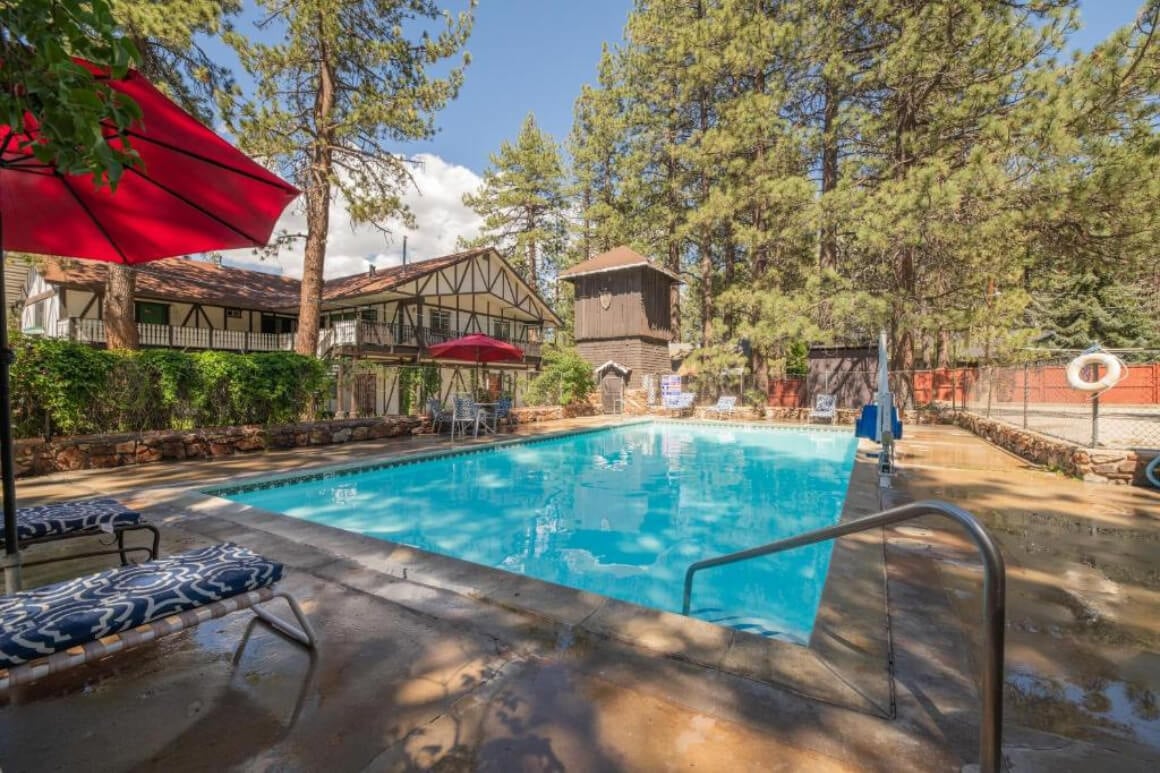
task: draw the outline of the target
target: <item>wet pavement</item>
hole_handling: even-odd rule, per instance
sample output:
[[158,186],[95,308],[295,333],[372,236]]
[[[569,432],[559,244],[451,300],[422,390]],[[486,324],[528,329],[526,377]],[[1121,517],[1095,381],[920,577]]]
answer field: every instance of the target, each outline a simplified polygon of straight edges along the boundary
[[[984,443],[963,430],[920,427],[901,448],[901,497],[946,499],[962,505],[979,517],[1000,545],[1007,564],[1006,715],[1009,724],[1083,741],[1155,762],[1160,756],[1160,492],[1134,487],[1087,484],[1043,470]],[[932,559],[964,633],[979,645],[980,572],[969,544],[952,529],[932,519],[893,529],[887,540],[889,552],[920,555]]]
[[[461,593],[420,585],[372,568],[372,562],[290,539],[268,529],[183,509],[160,487],[210,483],[394,453],[430,450],[432,441],[420,439],[391,445],[374,443],[119,471],[50,476],[19,483],[21,503],[114,492],[139,505],[162,527],[164,553],[229,538],[287,563],[286,589],[297,595],[320,634],[321,646],[313,655],[240,612],[144,648],[41,681],[0,699],[0,767],[6,772],[29,770],[423,770],[959,770],[975,757],[978,704],[974,686],[979,569],[966,542],[931,518],[886,531],[885,544],[894,668],[893,719],[820,701],[682,659],[679,652],[666,656]],[[909,428],[891,501],[931,497],[947,498],[980,515],[1000,540],[1009,568],[1006,751],[1011,770],[1151,770],[1160,767],[1156,704],[1160,631],[1160,497],[1148,491],[1087,485],[1039,471],[955,427]],[[98,559],[31,569],[29,585],[109,566]]]

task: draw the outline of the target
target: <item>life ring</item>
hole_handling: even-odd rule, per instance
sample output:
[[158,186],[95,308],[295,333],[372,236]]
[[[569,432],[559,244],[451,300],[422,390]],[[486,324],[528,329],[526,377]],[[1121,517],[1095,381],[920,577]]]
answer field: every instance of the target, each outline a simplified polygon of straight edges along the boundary
[[[1076,390],[1090,393],[1106,391],[1116,385],[1123,377],[1124,373],[1121,361],[1113,355],[1102,352],[1083,353],[1071,361],[1066,368],[1066,375],[1069,385]],[[1082,370],[1086,367],[1094,364],[1103,366],[1106,371],[1102,377],[1095,381],[1088,381],[1083,378]]]
[[1157,488],[1160,488],[1160,455],[1156,455],[1145,468],[1145,476],[1150,483]]

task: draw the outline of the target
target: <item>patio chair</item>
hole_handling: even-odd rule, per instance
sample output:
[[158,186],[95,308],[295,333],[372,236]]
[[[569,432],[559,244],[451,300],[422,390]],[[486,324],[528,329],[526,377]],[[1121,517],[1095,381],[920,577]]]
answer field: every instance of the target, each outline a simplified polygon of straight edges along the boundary
[[[313,650],[317,637],[294,597],[273,587],[282,578],[283,566],[235,544],[223,543],[144,563],[107,570],[99,573],[0,597],[0,687],[1,691],[144,644],[241,609],[251,609],[256,616],[286,636]],[[285,599],[299,625],[292,624],[258,606],[277,597]]]
[[676,415],[682,415],[687,411],[691,413],[695,399],[695,394],[690,392],[682,392],[678,393],[665,395],[663,404],[665,409],[672,412]]
[[[109,498],[90,499],[21,507],[16,510],[17,541],[21,550],[29,546],[81,537],[107,535],[113,537],[116,547],[103,550],[70,553],[34,561],[22,561],[23,567],[103,555],[119,555],[122,565],[128,565],[128,553],[143,552],[148,554],[147,560],[157,559],[159,552],[159,532],[153,525],[143,521],[141,514],[130,510],[117,500]],[[151,546],[126,546],[125,535],[134,531],[146,531],[152,534]],[[4,545],[4,536],[0,533],[0,550]]]
[[511,397],[500,397],[496,404],[494,415],[494,424],[497,428],[501,422],[510,427],[515,424],[515,417],[512,411],[513,402]]
[[451,422],[452,414],[444,409],[441,401],[436,397],[432,397],[427,400],[426,409],[427,415],[431,423],[432,429],[434,433],[439,434],[441,426],[450,426]]
[[815,407],[810,412],[807,419],[807,423],[812,423],[814,419],[825,420],[832,424],[836,422],[836,395],[830,394],[821,394],[816,396]]
[[461,394],[455,396],[453,413],[451,419],[451,437],[454,441],[457,429],[461,437],[465,437],[469,427],[472,431],[473,437],[478,437],[479,428],[481,416],[481,412],[471,395]]
[[705,415],[714,414],[719,418],[731,418],[735,409],[737,400],[737,396],[721,396],[716,405],[705,409]]

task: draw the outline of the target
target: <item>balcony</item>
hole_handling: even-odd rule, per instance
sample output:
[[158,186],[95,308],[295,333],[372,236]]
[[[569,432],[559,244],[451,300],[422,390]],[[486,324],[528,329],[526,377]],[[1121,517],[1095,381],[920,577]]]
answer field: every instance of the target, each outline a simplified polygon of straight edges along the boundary
[[[317,354],[322,358],[338,349],[353,353],[392,353],[401,348],[400,354],[411,354],[430,345],[460,337],[467,333],[451,330],[436,330],[399,324],[348,320],[337,322],[331,327],[320,330]],[[140,347],[221,350],[243,352],[276,351],[294,351],[295,333],[274,334],[203,328],[193,328],[144,323],[137,323]],[[56,322],[55,337],[91,344],[106,344],[105,324],[99,320],[70,318]],[[538,359],[541,355],[541,342],[509,341],[524,351],[527,358]]]
[[[323,356],[336,347],[357,351],[382,351],[393,352],[400,347],[414,351],[424,349],[428,346],[464,336],[468,332],[452,330],[439,330],[402,324],[348,320],[336,322],[330,327],[320,331],[319,346],[319,355]],[[542,343],[501,338],[523,350],[527,358],[538,359],[541,355]]]
[[[244,352],[267,351],[292,351],[294,347],[294,333],[275,334],[216,329],[181,327],[137,322],[139,345],[143,347],[160,347],[182,349],[208,349]],[[91,344],[106,344],[105,324],[99,320],[70,318],[57,322],[55,337]]]

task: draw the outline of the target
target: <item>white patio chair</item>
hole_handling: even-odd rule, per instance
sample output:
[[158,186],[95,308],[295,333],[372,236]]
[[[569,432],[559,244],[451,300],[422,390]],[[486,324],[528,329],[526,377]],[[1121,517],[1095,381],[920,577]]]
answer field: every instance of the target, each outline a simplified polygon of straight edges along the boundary
[[721,396],[716,405],[705,409],[705,415],[707,418],[710,413],[714,414],[719,418],[723,418],[727,417],[731,418],[736,406],[737,396]]
[[808,418],[807,423],[812,423],[814,419],[825,420],[832,424],[836,422],[837,401],[836,395],[830,394],[822,394],[816,396],[815,407],[810,412]]

